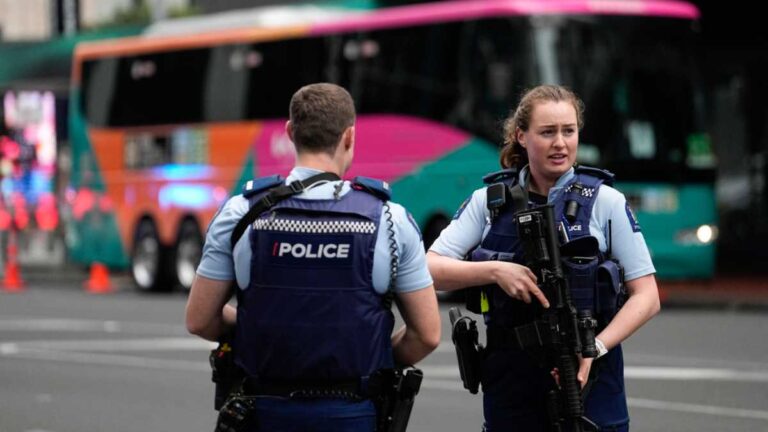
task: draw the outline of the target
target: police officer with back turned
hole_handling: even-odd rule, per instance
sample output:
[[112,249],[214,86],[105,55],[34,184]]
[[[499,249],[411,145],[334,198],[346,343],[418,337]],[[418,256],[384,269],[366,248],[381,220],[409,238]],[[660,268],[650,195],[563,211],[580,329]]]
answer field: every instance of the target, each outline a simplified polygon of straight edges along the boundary
[[[242,193],[228,200],[209,226],[202,258],[187,302],[186,321],[189,332],[214,342],[234,331],[233,348],[235,362],[245,375],[241,390],[252,404],[246,431],[375,431],[376,413],[370,388],[379,371],[392,370],[395,365],[413,365],[435,349],[440,340],[440,323],[436,298],[419,233],[403,207],[390,201],[388,183],[362,176],[346,182],[340,179],[350,167],[355,147],[355,109],[349,93],[337,85],[323,83],[304,86],[292,96],[286,132],[296,147],[296,164],[286,179],[276,175],[248,181]],[[406,324],[393,333],[394,321],[390,307],[394,299]],[[237,306],[228,305],[232,286],[236,286]]]

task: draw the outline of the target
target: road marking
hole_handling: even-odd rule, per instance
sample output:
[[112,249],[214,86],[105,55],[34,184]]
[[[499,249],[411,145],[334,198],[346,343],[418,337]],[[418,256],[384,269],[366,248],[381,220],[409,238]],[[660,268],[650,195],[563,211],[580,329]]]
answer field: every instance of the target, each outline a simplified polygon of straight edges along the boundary
[[[625,379],[672,381],[717,381],[740,382],[768,382],[768,371],[764,370],[749,371],[730,369],[698,368],[643,367],[625,367]],[[454,365],[433,366],[429,365],[422,367],[426,378],[452,378],[459,379],[458,367]]]
[[187,334],[185,326],[169,324],[134,322],[103,320],[81,320],[73,319],[41,318],[39,319],[0,319],[0,331],[38,331],[61,332],[83,332],[90,331],[112,333],[148,333],[171,334]]
[[684,356],[674,356],[634,353],[629,354],[625,353],[628,361],[637,364],[653,364],[674,367],[696,367],[713,368],[728,367],[736,369],[750,369],[752,370],[765,368],[766,361],[748,361],[744,360],[707,358]]
[[630,407],[637,408],[643,408],[667,411],[702,414],[712,415],[763,420],[768,420],[768,411],[754,410],[714,406],[684,403],[646,399],[628,398],[628,403]]
[[650,380],[693,380],[716,381],[767,382],[768,382],[768,371],[762,370],[749,371],[732,369],[698,368],[658,367],[636,367],[625,367],[625,378],[629,379]]
[[[768,420],[768,411],[746,409],[705,405],[675,402],[637,398],[627,398],[628,407],[683,413],[689,413],[702,414],[723,417],[729,417],[760,420]],[[422,387],[427,389],[462,392],[466,391],[460,382],[437,379],[430,379],[427,377],[423,382]]]
[[[125,339],[24,341],[0,343],[0,357],[43,360],[84,364],[95,364],[107,366],[133,367],[198,372],[209,372],[210,368],[207,362],[176,359],[165,359],[108,353],[139,351],[208,351],[216,344],[191,337],[174,338],[147,338]],[[747,371],[743,370],[710,368],[644,367],[625,367],[625,377],[629,379],[670,381],[687,380],[714,381],[768,382],[768,371],[762,370]],[[724,407],[636,398],[628,398],[629,407],[638,408],[762,420],[768,420],[768,411]],[[459,380],[458,368],[454,365],[425,365],[421,367],[425,374],[424,388],[448,391],[466,391]],[[106,321],[80,321],[67,320],[65,326],[92,329],[99,328],[104,331]],[[37,320],[39,327],[53,326],[55,320]],[[93,323],[102,323],[94,327]]]
[[188,336],[189,337],[169,338],[110,339],[90,340],[43,340],[10,342],[0,343],[0,353],[9,352],[15,352],[26,349],[56,351],[116,352],[133,351],[203,351],[210,350],[216,347],[216,343],[203,340],[199,338]]
[[[159,368],[167,364],[172,369],[176,363],[157,359],[135,356],[107,355],[97,356],[96,353],[112,353],[138,351],[150,352],[171,351],[210,351],[217,344],[192,337],[179,338],[148,338],[128,339],[21,341],[0,343],[0,356],[60,361],[74,361],[80,363],[87,363],[89,358],[93,358],[93,363],[104,364],[114,361],[116,365]],[[625,378],[639,380],[682,381],[687,380],[768,383],[768,370],[741,370],[721,368],[634,367],[628,365],[625,369]],[[449,365],[426,365],[422,367],[428,378],[459,380],[459,371],[455,364]]]
[[19,350],[15,353],[7,354],[0,351],[0,356],[15,358],[55,361],[82,364],[93,364],[109,366],[134,367],[171,370],[194,371],[210,371],[210,367],[207,362],[176,359],[164,359],[136,356],[116,355],[87,352],[77,352],[57,351],[26,348]]

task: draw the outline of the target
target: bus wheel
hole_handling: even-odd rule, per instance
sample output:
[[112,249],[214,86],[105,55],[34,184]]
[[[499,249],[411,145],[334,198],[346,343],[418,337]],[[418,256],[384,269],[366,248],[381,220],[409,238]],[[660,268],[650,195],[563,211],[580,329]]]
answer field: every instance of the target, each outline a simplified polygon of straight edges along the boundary
[[162,260],[163,262],[163,248],[160,243],[155,225],[149,220],[143,220],[136,229],[134,245],[131,260],[131,265],[132,275],[138,289],[142,291],[156,291],[169,288],[163,285],[164,282]]
[[181,288],[187,291],[190,289],[196,273],[196,269],[200,261],[202,253],[202,237],[196,223],[191,220],[185,220],[180,229],[175,248],[175,264],[176,278]]

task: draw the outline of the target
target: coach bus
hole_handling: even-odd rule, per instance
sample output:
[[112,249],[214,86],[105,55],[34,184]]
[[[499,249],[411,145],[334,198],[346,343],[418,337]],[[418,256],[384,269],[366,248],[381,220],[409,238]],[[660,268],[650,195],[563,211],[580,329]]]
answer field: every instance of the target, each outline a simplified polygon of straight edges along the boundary
[[451,1],[358,11],[335,11],[303,22],[282,23],[267,19],[256,25],[204,25],[206,18],[197,18],[186,28],[178,21],[171,31],[150,31],[140,36],[102,43],[84,43],[76,48],[71,89],[70,126],[73,149],[73,170],[70,197],[76,210],[70,222],[70,256],[76,260],[129,267],[140,289],[190,287],[206,227],[219,206],[251,177],[287,172],[294,162],[293,148],[284,131],[290,95],[302,85],[322,81],[338,83],[351,91],[358,109],[356,160],[348,176],[365,175],[390,181],[396,199],[411,211],[429,245],[462,201],[480,186],[482,174],[497,170],[502,121],[525,89],[544,82],[570,85],[584,100],[587,108],[579,155],[581,163],[608,168],[618,174],[618,187],[629,197],[640,221],[661,278],[708,278],[713,274],[716,225],[713,152],[703,128],[703,108],[694,59],[698,9],[683,1],[631,0],[561,0],[557,1],[493,0],[488,1]]

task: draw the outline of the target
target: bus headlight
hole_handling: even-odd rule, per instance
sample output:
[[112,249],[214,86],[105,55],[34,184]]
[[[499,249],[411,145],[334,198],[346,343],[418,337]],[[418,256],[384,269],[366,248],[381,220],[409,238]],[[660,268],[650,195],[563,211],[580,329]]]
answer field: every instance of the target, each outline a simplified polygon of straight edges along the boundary
[[718,234],[718,228],[714,225],[705,224],[693,229],[679,230],[675,237],[677,243],[685,245],[708,245],[714,242],[717,238]]

